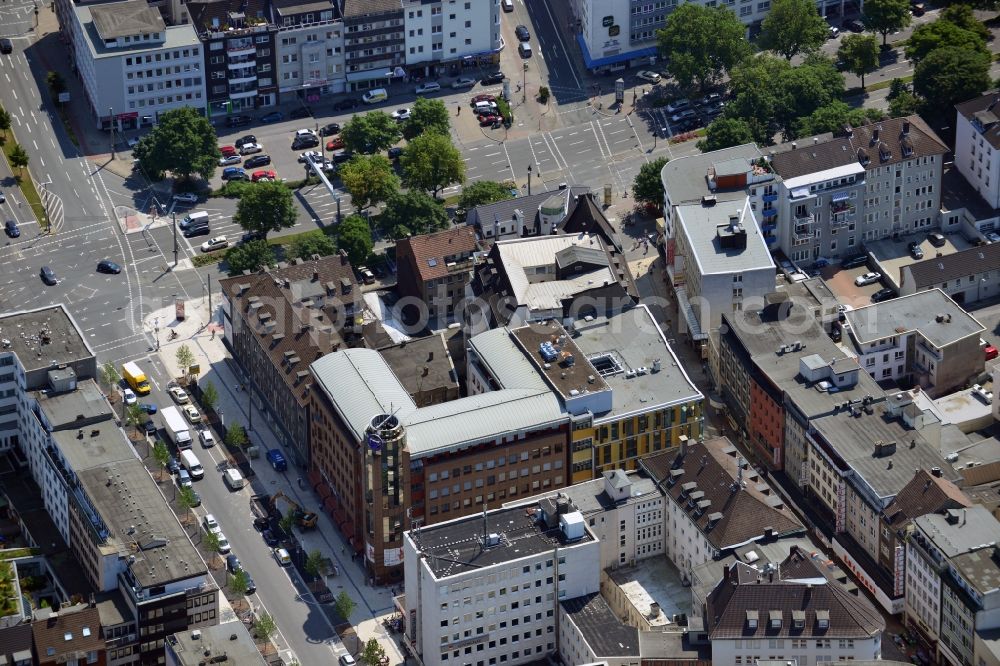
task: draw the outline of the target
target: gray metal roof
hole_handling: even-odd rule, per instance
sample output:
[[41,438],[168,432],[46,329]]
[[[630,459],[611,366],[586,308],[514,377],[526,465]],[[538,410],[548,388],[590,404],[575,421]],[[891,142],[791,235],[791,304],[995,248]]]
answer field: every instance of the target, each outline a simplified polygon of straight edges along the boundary
[[[871,342],[917,330],[936,347],[940,348],[984,331],[984,326],[964,310],[940,289],[932,289],[869,305],[847,312],[846,317],[850,325],[851,337],[860,344]],[[943,315],[944,319],[937,321]]]
[[[736,200],[719,202],[709,207],[700,203],[677,206],[677,224],[687,238],[696,263],[701,274],[725,273],[737,273],[757,269],[775,269],[774,265],[748,200],[744,196]],[[729,223],[730,215],[738,215],[746,233],[746,248],[722,248],[717,235],[717,228]]]
[[13,352],[26,372],[71,363],[95,356],[65,306],[57,305],[40,309],[11,312],[0,315],[0,340],[4,341],[0,347],[0,353]]
[[935,257],[912,263],[902,269],[912,275],[915,288],[920,289],[948,281],[972,276],[1000,268],[1000,243],[992,243],[987,245],[971,248],[939,257]]
[[74,423],[109,420],[114,416],[105,397],[93,380],[83,380],[78,383],[76,390],[58,394],[38,391],[34,395],[51,428],[57,430],[74,427]]
[[516,388],[540,390],[548,389],[544,379],[536,370],[530,359],[523,354],[506,328],[496,328],[474,336],[469,340],[469,344],[497,382],[504,388]]
[[[598,659],[611,658],[617,661],[624,657],[639,657],[640,653],[639,631],[634,627],[624,624],[615,614],[599,592],[560,602],[568,617],[577,627],[590,649]],[[662,657],[668,655],[656,655]]]
[[109,58],[118,58],[138,53],[153,53],[178,48],[199,46],[201,42],[193,25],[187,24],[165,27],[161,31],[164,36],[164,41],[145,41],[133,42],[123,47],[108,48],[105,44],[95,22],[92,11],[100,7],[73,4],[72,9],[75,13],[80,24],[92,57],[96,59]]
[[734,158],[753,159],[763,156],[756,144],[749,143],[712,152],[688,156],[669,161],[661,171],[661,181],[672,204],[676,205],[699,201],[704,196],[714,194],[719,201],[746,199],[744,188],[732,190],[709,190],[707,175],[708,169],[714,165],[730,163]]
[[569,196],[569,208],[575,205],[576,197],[586,194],[590,191],[589,187],[575,185],[564,191],[544,191],[533,195],[521,196],[490,204],[479,206],[468,212],[467,220],[468,224],[477,225],[481,228],[493,224],[495,220],[505,221],[513,218],[515,210],[520,210],[524,215],[526,224],[533,224],[540,206],[556,196]]
[[965,553],[983,548],[987,541],[995,540],[1000,531],[1000,523],[988,509],[978,504],[974,504],[969,508],[952,510],[947,514],[927,514],[914,519],[914,523],[947,558],[952,558]]
[[166,26],[158,10],[152,7],[144,0],[127,0],[123,2],[92,6],[90,12],[99,35],[103,40],[110,40],[120,37],[159,33],[165,31]]

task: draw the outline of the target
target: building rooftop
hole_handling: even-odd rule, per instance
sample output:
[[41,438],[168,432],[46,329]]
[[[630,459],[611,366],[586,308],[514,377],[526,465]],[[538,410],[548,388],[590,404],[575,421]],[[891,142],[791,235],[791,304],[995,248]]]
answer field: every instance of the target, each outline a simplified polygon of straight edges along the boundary
[[[963,553],[952,558],[952,562],[965,578],[982,593],[997,590],[1000,586],[1000,556],[996,546],[992,545]],[[991,534],[996,535],[998,531]]]
[[125,1],[93,6],[90,13],[99,36],[104,40],[112,40],[121,37],[161,33],[166,30],[166,26],[159,12],[143,0],[127,0]]
[[[918,290],[952,280],[1000,269],[1000,243],[992,243],[986,245],[975,247],[938,257],[931,258],[909,264],[907,268]],[[904,273],[903,286],[906,286]]]
[[873,169],[928,155],[944,155],[950,149],[919,116],[913,116],[888,119],[851,129],[851,135],[832,137],[828,135],[800,138],[796,142],[783,144],[772,157],[772,166],[781,177],[786,180],[860,162],[867,169]]
[[45,662],[65,663],[78,660],[85,661],[87,653],[103,651],[105,647],[105,642],[101,634],[101,618],[97,608],[86,603],[54,610],[49,608],[36,611],[32,627],[35,649],[40,661]]
[[125,600],[122,593],[118,588],[109,592],[99,593],[95,595],[96,603],[96,607],[99,613],[102,626],[107,627],[113,627],[124,623],[133,621],[133,617],[131,609]]
[[740,562],[732,564],[706,601],[706,626],[711,640],[746,640],[796,638],[865,639],[875,637],[885,629],[885,620],[864,596],[851,594],[844,586],[828,581],[809,554],[795,548],[784,561],[764,572]]
[[304,404],[313,381],[309,368],[313,361],[346,345],[342,329],[354,324],[355,302],[360,292],[350,263],[344,253],[250,274],[220,280],[222,292],[253,332],[258,345],[265,351],[299,404]]
[[515,211],[520,210],[525,218],[525,227],[532,228],[541,206],[555,195],[563,195],[568,197],[567,208],[571,210],[576,205],[578,198],[590,192],[589,187],[575,185],[570,187],[565,191],[544,191],[537,194],[516,197],[493,203],[480,206],[468,211],[467,218],[468,224],[482,228],[493,225],[495,221],[506,221],[514,218]]
[[26,373],[93,357],[93,353],[68,311],[61,305],[38,309],[15,312],[0,315],[0,353],[13,352],[18,358]]
[[[610,389],[601,374],[591,363],[562,326],[553,321],[516,328],[510,331],[511,336],[517,344],[519,352],[531,360],[534,371],[541,375],[548,385],[559,394],[564,401],[579,394],[605,392]],[[543,355],[550,352],[549,358]],[[551,351],[542,350],[543,346]]]
[[135,450],[126,442],[117,426],[114,422],[108,422],[86,427],[79,430],[62,430],[52,433],[52,437],[70,469],[77,474],[89,469],[123,461],[136,459]]
[[89,379],[78,382],[76,390],[53,394],[46,391],[36,391],[34,396],[50,426],[55,430],[73,428],[75,423],[108,420],[114,416],[107,400],[94,380]]
[[940,289],[932,289],[857,308],[846,313],[846,317],[852,339],[861,345],[910,332],[917,331],[938,349],[973,335],[977,335],[984,330],[984,326]]
[[598,659],[605,658],[617,659],[624,657],[639,657],[640,653],[639,631],[634,627],[626,625],[616,616],[602,596],[598,592],[559,602],[569,618],[577,627],[593,653]]
[[[645,658],[654,659],[665,659],[674,664],[688,662],[696,664],[708,664],[712,662],[711,646],[707,644],[701,645],[692,644],[691,637],[688,631],[642,631],[638,633],[641,653]],[[781,666],[787,666],[784,662]]]
[[970,506],[973,502],[952,481],[932,474],[927,469],[918,469],[911,480],[900,491],[884,511],[884,517],[888,524],[897,529],[908,523],[914,518],[930,513],[937,513],[943,510]]
[[[83,30],[92,57],[96,59],[109,58],[118,58],[144,52],[196,46],[200,44],[196,30],[190,25],[164,26],[157,10],[141,0],[127,0],[127,2],[107,5],[72,5]],[[161,26],[159,30],[152,31],[163,35],[164,39],[159,41],[133,41],[122,47],[107,47],[97,25],[97,19],[93,12],[108,12],[108,8],[119,4],[144,5],[160,20]],[[126,34],[140,34],[127,32],[130,28],[122,27]]]
[[343,11],[345,18],[353,18],[362,17],[371,14],[376,14],[397,11],[402,11],[402,7],[401,0],[344,0],[344,7]]
[[334,0],[271,0],[271,3],[278,15],[284,17],[307,13],[318,13],[324,11],[330,11],[334,12],[334,17],[339,17],[340,13],[337,4]]
[[22,623],[7,627],[0,627],[0,659],[5,660],[5,664],[16,664],[23,661],[30,664],[34,664],[32,650],[33,637],[31,623]]
[[745,187],[710,189],[707,175],[710,168],[718,163],[725,163],[735,159],[757,159],[763,155],[755,144],[749,143],[712,152],[687,156],[669,161],[661,170],[660,177],[670,201],[673,206],[699,202],[705,196],[714,195],[719,202],[742,200],[746,199]]
[[[696,264],[701,275],[738,273],[758,269],[769,269],[774,270],[775,266],[756,221],[748,199],[744,198],[735,200],[718,202],[713,205],[695,204],[677,206],[677,224],[687,238],[690,249],[693,255],[690,259]],[[734,219],[739,226],[733,228]]]
[[842,469],[851,468],[878,497],[887,498],[896,496],[912,479],[914,470],[940,468],[945,479],[956,481],[961,477],[944,459],[936,448],[927,442],[919,431],[908,426],[901,419],[884,412],[884,406],[876,404],[852,409],[843,409],[834,414],[817,419],[812,422],[816,437],[831,448],[828,452]]
[[684,444],[679,452],[661,451],[640,458],[639,465],[651,475],[662,491],[687,512],[689,518],[716,550],[725,550],[753,540],[764,539],[769,528],[773,537],[802,533],[805,529],[779,496],[748,465],[727,437],[716,437],[704,441]]
[[592,196],[588,194],[576,198],[575,202],[564,219],[557,224],[557,231],[561,234],[567,234],[572,236],[587,235],[597,235],[604,241],[606,245],[614,247],[618,253],[622,251],[621,243],[618,235]]
[[[593,542],[594,538],[587,529],[580,524],[582,536],[574,540],[568,540],[559,525],[548,527],[537,508],[522,505],[490,511],[485,515],[477,514],[410,531],[406,534],[423,557],[437,580],[551,551],[555,548],[573,546]],[[490,535],[500,536],[496,544],[487,546],[483,540]],[[538,505],[548,501],[543,499]]]
[[939,513],[930,513],[914,518],[914,524],[946,558],[951,559],[963,554],[982,549],[986,550],[988,556],[993,550],[993,546],[987,542],[1000,533],[1000,523],[986,507],[976,504],[966,508],[954,509]]
[[994,148],[1000,148],[1000,107],[997,103],[1000,98],[998,91],[994,90],[972,99],[956,104],[956,111],[978,128],[982,136]]
[[679,624],[679,615],[688,616],[694,615],[687,574],[682,574],[668,557],[650,557],[642,560],[633,566],[621,566],[605,571],[608,577],[619,590],[612,595],[621,603],[629,606],[648,623],[652,631],[659,631]]
[[167,648],[176,658],[177,666],[202,666],[207,663],[225,662],[232,661],[243,666],[262,666],[267,663],[263,658],[246,628],[242,622],[231,622],[212,626],[205,626],[198,629],[179,632],[166,637]]
[[141,587],[147,588],[205,575],[207,571],[205,564],[155,483],[140,461],[134,458],[96,466],[77,473],[82,488],[103,520],[103,525],[94,529],[107,529],[101,534],[110,546],[116,546],[122,557],[135,557],[130,566],[133,576]]
[[464,266],[468,259],[456,258],[462,255],[470,255],[479,249],[478,242],[474,229],[468,226],[459,226],[441,231],[404,238],[397,241],[397,258],[412,255],[414,262],[412,269],[422,283],[447,277],[454,267],[449,264],[458,264]]
[[506,327],[498,327],[476,335],[469,339],[468,345],[475,353],[478,362],[486,366],[489,374],[496,382],[492,389],[512,388],[531,389],[539,391],[549,390],[548,385],[542,375],[535,368],[535,364],[529,354],[525,354],[517,343],[515,338]]
[[574,484],[560,489],[505,503],[504,507],[524,506],[537,504],[538,500],[545,497],[554,498],[560,495],[569,499],[574,508],[579,511],[586,517],[596,513],[613,510],[620,505],[606,492],[609,476],[616,482],[624,481],[630,488],[627,504],[648,500],[652,496],[660,496],[655,483],[643,470],[629,472],[619,469],[606,471],[598,478]]
[[458,392],[458,377],[443,333],[438,333],[378,349],[393,372],[412,397],[442,389],[453,389]]

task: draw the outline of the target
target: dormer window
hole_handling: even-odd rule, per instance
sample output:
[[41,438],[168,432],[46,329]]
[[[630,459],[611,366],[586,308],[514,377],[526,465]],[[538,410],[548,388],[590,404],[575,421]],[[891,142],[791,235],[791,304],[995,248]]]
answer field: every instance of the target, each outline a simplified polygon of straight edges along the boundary
[[769,613],[769,627],[772,629],[780,629],[782,625],[782,614],[780,610],[770,610]]
[[805,612],[801,610],[792,610],[793,628],[796,629],[803,629],[805,624]]
[[816,610],[817,628],[821,630],[825,630],[829,628],[829,610]]
[[758,612],[755,610],[746,610],[746,618],[747,628],[751,630],[756,630],[758,626]]

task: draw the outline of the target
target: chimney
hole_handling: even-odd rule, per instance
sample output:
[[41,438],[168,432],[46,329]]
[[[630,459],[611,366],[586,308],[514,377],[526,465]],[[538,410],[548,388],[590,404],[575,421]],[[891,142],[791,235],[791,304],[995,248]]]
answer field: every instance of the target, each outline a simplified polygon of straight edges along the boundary
[[902,135],[904,136],[908,136],[909,134],[910,127],[910,123],[908,120],[904,120],[902,124]]
[[312,280],[315,282],[318,282],[320,278],[320,274],[318,268],[314,268],[312,276]]
[[764,539],[769,541],[774,538],[774,527],[765,527],[763,533]]
[[797,148],[797,144],[796,142],[792,142],[791,147],[792,145],[792,150],[798,149]]
[[933,467],[932,466],[931,471],[932,476],[939,478],[942,477],[943,472],[941,468],[939,467]]
[[687,454],[687,450],[688,438],[686,435],[682,435],[677,439],[679,439],[680,449],[680,456],[683,457]]
[[433,361],[434,359],[434,352],[433,350],[428,352],[428,362]]
[[813,144],[816,145],[818,144],[818,137],[813,137]]
[[345,250],[341,249],[338,254],[339,254],[341,261],[341,265],[347,265],[349,262],[348,256]]
[[872,138],[871,140],[873,145],[878,143],[879,139],[880,131],[880,127],[876,127],[875,129],[874,127],[872,134]]

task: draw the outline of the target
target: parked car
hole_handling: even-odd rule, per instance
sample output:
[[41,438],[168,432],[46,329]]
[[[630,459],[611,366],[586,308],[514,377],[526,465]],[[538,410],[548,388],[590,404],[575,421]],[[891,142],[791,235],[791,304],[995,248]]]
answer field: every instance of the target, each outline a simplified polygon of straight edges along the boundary
[[841,263],[841,268],[846,269],[850,269],[864,266],[867,262],[867,256],[863,254],[859,254],[844,258]]
[[341,126],[337,123],[329,123],[319,130],[319,135],[322,137],[331,136],[339,134],[341,130]]
[[172,456],[170,456],[165,467],[169,474],[175,474],[179,471],[180,467],[176,459]]
[[863,22],[859,19],[855,19],[847,21],[843,24],[844,28],[852,32],[859,33],[865,32],[865,27]]
[[476,80],[472,78],[466,77],[461,77],[452,81],[451,88],[458,89],[472,87],[476,84]]
[[257,136],[250,134],[243,136],[239,138],[234,142],[234,146],[238,149],[242,147],[243,145],[257,142]]
[[270,529],[263,529],[261,532],[262,537],[266,545],[272,548],[276,546],[280,541]]
[[319,137],[309,134],[311,135],[299,136],[295,137],[292,144],[292,150],[300,150],[319,146],[320,142]]
[[834,26],[830,26],[828,32],[828,39],[834,39],[838,37],[840,33],[840,29]]
[[197,203],[198,199],[198,195],[194,193],[187,192],[185,193],[180,193],[174,194],[172,198],[175,202],[182,203]]
[[229,244],[227,238],[224,236],[217,236],[203,243],[200,248],[202,252],[210,252],[226,248]]
[[333,162],[337,164],[345,163],[346,162],[353,158],[353,153],[349,151],[344,150],[333,153],[333,158]]
[[121,266],[114,262],[109,260],[102,260],[97,265],[97,270],[99,273],[116,274],[121,274]]
[[183,407],[182,410],[186,418],[190,423],[195,424],[202,422],[202,417],[195,406],[189,404]]
[[219,166],[225,167],[231,165],[238,164],[242,162],[242,157],[238,154],[232,154],[234,155],[223,156],[219,161]]
[[189,472],[183,468],[178,468],[176,472],[175,471],[177,485],[181,487],[192,487],[192,479]]
[[240,154],[244,156],[262,152],[263,148],[261,144],[257,143],[248,143],[243,145],[240,149]]
[[5,233],[11,238],[17,238],[20,236],[20,232],[19,228],[17,224],[14,220],[7,220],[5,223]]
[[674,114],[682,110],[689,108],[691,104],[690,100],[682,98],[674,101],[665,108],[668,113]]
[[47,266],[43,266],[40,270],[40,276],[42,281],[47,285],[56,285],[58,281],[57,276],[51,268]]
[[439,83],[435,82],[427,82],[423,83],[415,87],[415,94],[420,95],[441,91],[441,87]]
[[515,34],[519,42],[525,42],[530,41],[531,37],[530,32],[525,25],[518,25],[515,29]]
[[156,404],[150,403],[140,403],[139,405],[142,410],[146,413],[151,415],[158,413],[158,408]]
[[13,51],[13,44],[11,40],[6,38],[2,38],[4,39],[0,39],[0,54],[11,54]]
[[880,273],[876,272],[868,272],[855,278],[855,286],[864,286],[878,282],[882,277]]
[[1000,354],[996,346],[989,345],[984,348],[985,360],[991,360],[998,357]]
[[910,253],[913,258],[918,260],[924,258],[924,254],[920,246],[919,242],[911,242],[908,249]]
[[721,93],[709,93],[696,102],[696,106],[705,107],[716,105],[724,101]]
[[276,561],[283,567],[291,565],[291,560],[289,552],[284,548],[274,548],[273,555]]
[[272,466],[275,471],[282,472],[286,471],[288,469],[287,462],[282,452],[278,449],[269,449],[266,455],[267,460]]
[[222,180],[244,180],[248,179],[246,172],[242,167],[228,167],[223,170],[222,176]]
[[171,398],[178,404],[187,404],[189,401],[189,397],[185,390],[178,386],[168,387],[167,391]]
[[394,111],[390,114],[392,118],[396,120],[397,122],[401,122],[409,119],[411,115],[411,112],[409,108],[401,108]]
[[225,157],[236,155],[238,151],[237,151],[236,147],[228,145],[224,145],[219,148],[221,154]]
[[257,170],[251,176],[251,182],[258,182],[262,181],[267,182],[276,180],[277,176],[276,172],[272,170]]
[[492,73],[485,76],[480,80],[483,85],[493,85],[502,83],[505,77],[504,73],[502,71],[498,71]]
[[400,147],[392,147],[388,149],[388,157],[393,160],[397,159],[402,155],[404,151],[404,147]]
[[231,546],[228,540],[222,532],[218,532],[218,541],[219,543],[218,552],[223,555],[227,554],[231,552]]
[[500,116],[495,115],[491,114],[484,114],[479,117],[479,125],[483,127],[491,126],[497,123],[501,120]]
[[229,116],[226,121],[227,126],[232,128],[244,126],[249,124],[253,121],[249,116],[243,115],[237,115],[233,116]]
[[671,116],[671,122],[677,123],[687,119],[697,117],[697,112],[692,109],[688,108],[681,111]]
[[923,16],[926,10],[925,3],[911,3],[911,11],[914,16]]
[[214,514],[208,513],[203,517],[202,524],[203,529],[207,532],[217,533],[221,533],[221,527],[214,516]]
[[649,82],[655,84],[659,83],[662,77],[658,73],[647,70],[642,70],[637,73],[637,77],[641,80]]
[[489,94],[480,94],[473,97],[470,101],[470,106],[475,107],[478,103],[483,102],[487,102],[496,103],[496,96]]
[[871,301],[876,303],[891,299],[895,297],[895,292],[890,288],[883,288],[871,295]]
[[334,151],[343,149],[345,145],[344,141],[342,137],[337,136],[327,142],[326,146],[326,150],[333,152]]
[[927,235],[927,240],[935,247],[941,247],[945,245],[946,241],[945,237],[941,234],[937,232],[933,232]]
[[243,568],[238,558],[235,554],[230,553],[226,558],[226,568],[229,573],[235,574]]
[[281,122],[284,118],[284,114],[278,111],[274,111],[264,115],[259,118],[260,122],[267,124]]
[[191,238],[210,234],[210,228],[207,222],[205,223],[201,223],[187,227],[182,233],[185,238]]
[[309,107],[296,107],[290,114],[290,119],[300,119],[310,117],[314,114]]
[[351,98],[347,98],[337,102],[332,106],[333,110],[340,111],[344,111],[353,109],[358,107],[358,100]]
[[209,448],[214,446],[215,442],[214,437],[211,431],[206,428],[204,428],[199,431],[199,439],[201,443],[203,448]]
[[148,435],[152,435],[156,433],[157,429],[156,425],[152,419],[147,419],[143,425],[143,429],[144,433]]
[[123,398],[126,405],[132,405],[137,403],[137,396],[130,388],[126,388],[123,392]]
[[271,162],[271,156],[264,154],[260,154],[250,157],[244,164],[244,168],[252,168],[269,165]]

